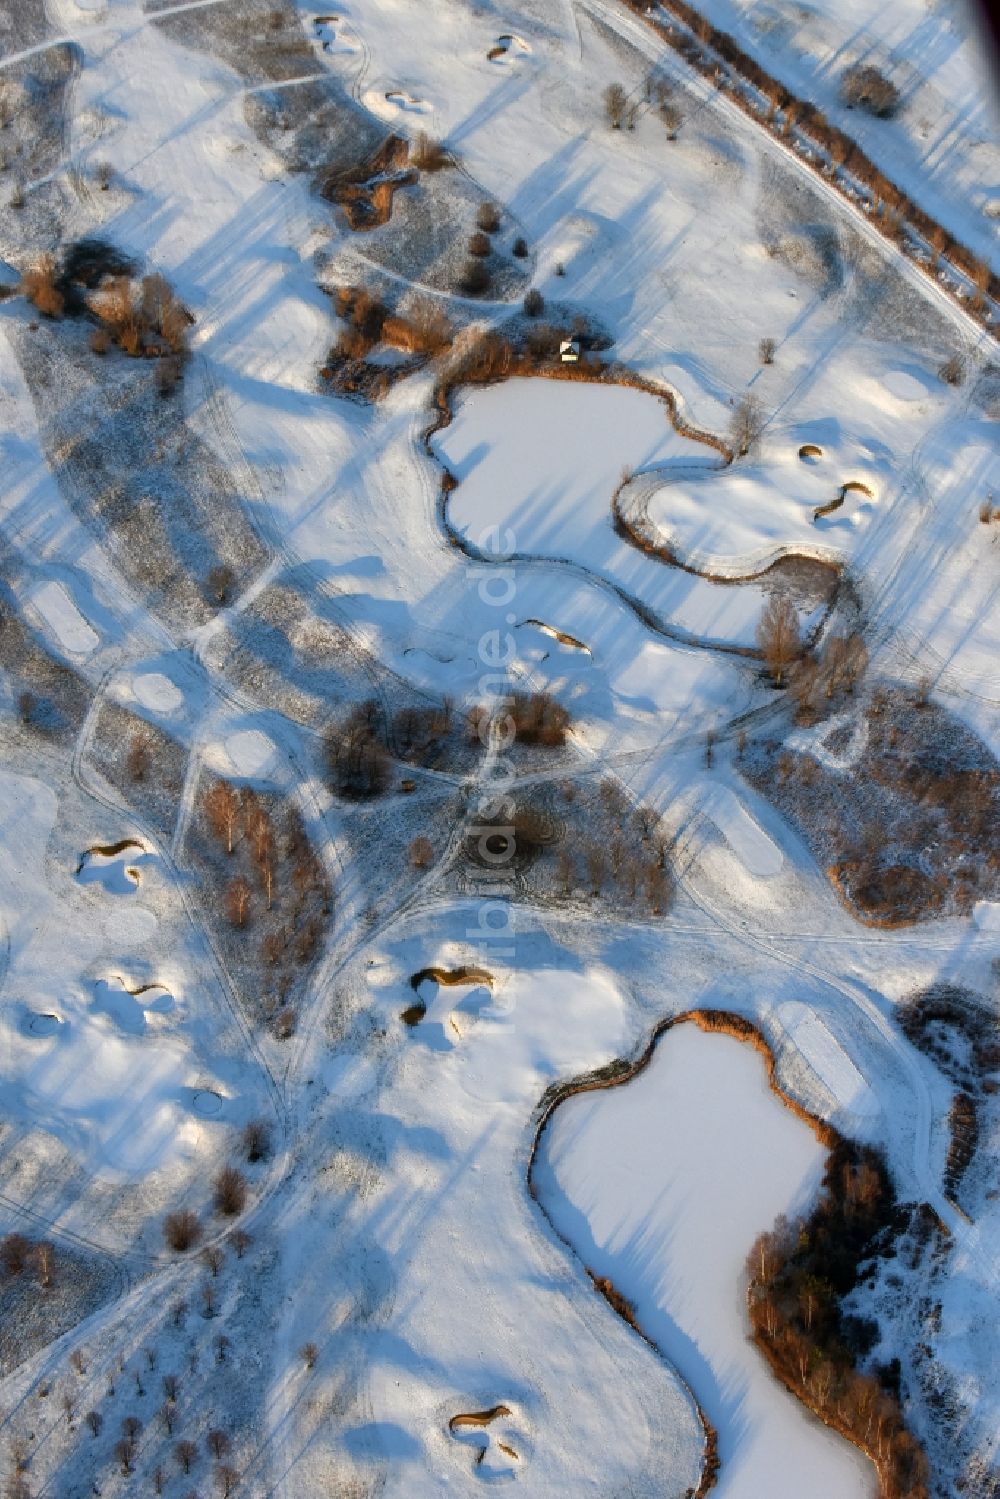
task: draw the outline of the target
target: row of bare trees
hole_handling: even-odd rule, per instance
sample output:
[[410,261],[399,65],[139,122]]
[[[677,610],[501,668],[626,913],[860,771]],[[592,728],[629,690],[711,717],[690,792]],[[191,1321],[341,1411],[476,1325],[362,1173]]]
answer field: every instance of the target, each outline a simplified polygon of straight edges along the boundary
[[840,1304],[858,1282],[860,1268],[877,1238],[881,1242],[898,1228],[899,1216],[892,1185],[881,1157],[873,1150],[838,1138],[828,1157],[822,1192],[810,1217],[794,1225],[781,1218],[773,1230],[759,1236],[747,1259],[749,1316],[754,1340],[775,1372],[797,1396],[871,1456],[880,1475],[881,1499],[928,1499],[926,1456],[906,1426],[893,1381],[860,1371]]

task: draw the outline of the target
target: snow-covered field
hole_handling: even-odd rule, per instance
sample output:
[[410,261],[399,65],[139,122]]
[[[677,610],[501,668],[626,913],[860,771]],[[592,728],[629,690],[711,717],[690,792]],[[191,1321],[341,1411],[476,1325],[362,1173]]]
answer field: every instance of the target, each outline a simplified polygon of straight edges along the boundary
[[[960,1208],[943,1186],[954,1086],[893,1018],[902,1000],[935,984],[960,985],[997,1015],[995,901],[966,918],[879,930],[853,922],[793,829],[739,774],[745,738],[787,739],[832,775],[864,763],[841,700],[817,724],[797,724],[755,654],[759,616],[775,589],[824,634],[861,632],[870,657],[867,680],[918,683],[1000,757],[1000,523],[978,515],[999,497],[996,347],[864,222],[611,0],[469,5],[463,0],[356,0],[333,15],[287,0],[0,0],[0,283],[94,236],[166,279],[195,319],[177,390],[153,384],[161,361],[94,349],[86,317],[43,318],[18,294],[0,300],[0,1227],[55,1245],[55,1284],[0,1266],[0,1440],[34,1495],[232,1492],[275,1497],[468,1494],[502,1481],[529,1495],[685,1495],[700,1482],[702,1404],[720,1430],[721,1494],[866,1495],[872,1470],[777,1386],[745,1338],[741,1258],[778,1212],[808,1211],[823,1152],[764,1085],[760,1059],[731,1039],[679,1027],[629,1085],[560,1105],[546,1140],[544,1205],[580,1257],[635,1299],[650,1346],[612,1312],[526,1187],[544,1090],[641,1050],[658,1020],[703,1005],[746,1015],[763,1029],[787,1091],[847,1134],[883,1149],[901,1201],[929,1204],[952,1234],[942,1263],[902,1264],[855,1293],[884,1363],[897,1356],[908,1422],[929,1453],[937,1496],[984,1495],[1000,1454],[998,1198],[986,1166],[1000,1126],[986,1090]],[[454,419],[424,449],[438,364],[408,375],[376,406],[334,396],[319,375],[341,330],[329,291],[362,284],[404,310],[429,297],[466,339],[511,322],[530,283],[560,328],[581,315],[608,334],[614,358],[673,394],[683,419],[724,439],[747,394],[765,419],[759,448],[733,465],[672,429],[662,402],[634,388],[522,378],[454,394]],[[747,27],[798,75],[835,90],[839,57],[889,49],[910,90],[899,121],[865,125],[864,144],[906,187],[929,160],[929,204],[986,250],[997,141],[952,13],[918,13],[909,0],[805,15],[709,2],[712,19]],[[390,131],[442,140],[458,163],[398,188],[390,223],[358,234],[317,190],[335,141]],[[509,690],[552,693],[571,718],[565,746],[478,745],[462,715]],[[387,726],[389,790],[370,802],[338,794],[322,736],[365,701],[364,722]],[[676,140],[644,105],[631,131],[608,128],[601,93],[613,81],[639,101],[650,69],[666,70],[682,117]],[[497,205],[488,295],[458,285],[479,209]],[[623,510],[708,580],[643,553],[615,532],[609,504],[626,468]],[[509,868],[491,866],[490,830],[527,808],[540,843]],[[218,778],[247,798],[230,854],[205,814]],[[424,760],[404,751],[401,719],[449,702]],[[825,605],[806,563],[741,583],[785,554],[848,569]],[[206,1255],[169,1247],[166,1215],[195,1211]],[[246,1180],[242,1211],[216,1206],[218,1172],[235,1164]],[[268,1138],[258,1160],[241,1139],[254,1120]],[[442,463],[459,479],[440,516]]]

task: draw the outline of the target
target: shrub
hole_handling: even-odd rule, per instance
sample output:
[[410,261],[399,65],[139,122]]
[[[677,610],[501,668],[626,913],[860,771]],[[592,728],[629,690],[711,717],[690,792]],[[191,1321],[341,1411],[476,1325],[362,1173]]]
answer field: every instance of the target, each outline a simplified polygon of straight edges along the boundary
[[900,102],[900,94],[896,85],[872,64],[855,64],[844,71],[841,80],[841,94],[848,107],[858,107],[877,117],[884,118],[895,114]]
[[429,839],[423,836],[419,836],[411,842],[409,849],[409,857],[411,865],[418,869],[427,869],[433,861],[433,847]]
[[966,372],[964,359],[958,354],[954,354],[942,364],[938,372],[941,379],[947,384],[958,387],[962,385],[965,379]]
[[247,1192],[247,1181],[241,1172],[233,1166],[225,1166],[215,1180],[214,1199],[216,1211],[225,1216],[237,1216],[245,1208]]
[[225,564],[218,564],[210,570],[207,580],[207,590],[211,601],[222,607],[229,601],[236,579],[233,569]]
[[133,734],[130,743],[127,760],[127,767],[129,778],[133,781],[139,782],[144,781],[152,765],[152,756],[149,738],[145,732]]
[[768,337],[761,339],[759,346],[759,355],[761,363],[765,365],[771,365],[774,361],[774,356],[776,349],[776,339]]
[[620,83],[612,83],[606,87],[602,95],[606,119],[613,129],[620,129],[625,119],[628,103],[626,91]]
[[197,1216],[190,1208],[169,1213],[164,1222],[164,1236],[169,1247],[178,1252],[186,1252],[195,1246],[201,1237],[201,1225]]
[[675,140],[683,120],[682,112],[677,105],[670,101],[659,104],[658,113],[666,131],[669,140]]
[[56,319],[62,315],[65,305],[65,299],[58,283],[58,272],[54,257],[50,254],[45,254],[22,277],[20,289],[30,303],[44,316]]
[[255,1163],[267,1158],[271,1147],[270,1130],[266,1121],[262,1119],[249,1120],[245,1126],[242,1135],[242,1150],[248,1162]]
[[544,299],[540,291],[533,287],[526,293],[523,303],[523,310],[526,315],[533,318],[538,316],[544,311]]
[[489,237],[485,233],[478,231],[470,237],[468,245],[469,253],[473,256],[483,258],[489,255],[492,247]]
[[526,240],[522,236],[518,236],[514,241],[512,249],[512,254],[517,258],[527,258],[529,251]]
[[313,1342],[307,1342],[300,1350],[300,1355],[307,1369],[313,1369],[317,1361],[319,1354],[318,1346]]
[[435,172],[453,165],[453,159],[443,145],[422,131],[418,136],[410,156],[411,163],[420,170],[426,172]]
[[107,353],[111,343],[110,335],[106,327],[98,327],[92,331],[90,339],[90,347],[95,354],[102,356]]
[[476,221],[479,229],[489,234],[495,233],[500,228],[500,212],[494,203],[484,203],[479,208]]

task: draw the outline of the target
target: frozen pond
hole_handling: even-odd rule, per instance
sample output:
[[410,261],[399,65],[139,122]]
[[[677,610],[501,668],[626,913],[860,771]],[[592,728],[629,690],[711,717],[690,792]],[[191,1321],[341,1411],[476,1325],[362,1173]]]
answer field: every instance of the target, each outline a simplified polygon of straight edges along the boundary
[[722,1499],[872,1499],[875,1471],[855,1449],[816,1420],[778,1384],[749,1340],[745,1304],[745,1258],[756,1236],[779,1216],[805,1210],[819,1183],[826,1153],[807,1127],[770,1091],[761,1058],[751,1047],[729,1036],[682,1024],[664,1034],[646,1071],[620,1087],[574,1095],[559,1106],[542,1138],[533,1175],[540,1199],[558,1229],[594,1274],[608,1277],[635,1306],[639,1323],[688,1382],[718,1432],[721,1469],[715,1495]]
[[705,474],[705,500],[718,476],[719,455],[704,445],[679,436],[671,427],[664,404],[652,395],[629,388],[535,378],[520,378],[465,394],[458,403],[453,422],[434,439],[435,450],[461,483],[448,500],[451,523],[476,546],[483,546],[485,535],[496,528],[511,550],[538,558],[567,560],[611,581],[654,610],[671,626],[701,637],[752,646],[764,596],[757,584],[722,587],[648,557],[614,533],[610,500],[626,466],[638,470],[653,464],[677,464],[679,472]]

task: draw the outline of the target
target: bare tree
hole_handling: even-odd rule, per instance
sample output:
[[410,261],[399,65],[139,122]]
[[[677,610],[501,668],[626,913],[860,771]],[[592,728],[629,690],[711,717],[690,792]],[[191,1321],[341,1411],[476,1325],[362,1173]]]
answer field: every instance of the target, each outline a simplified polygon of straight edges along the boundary
[[217,1277],[224,1263],[225,1257],[224,1250],[218,1245],[208,1245],[202,1253],[202,1258],[213,1277]]
[[234,787],[228,781],[220,780],[215,782],[205,795],[203,804],[206,816],[213,832],[221,841],[225,841],[228,854],[232,854],[241,810],[240,799]]
[[162,1385],[166,1399],[173,1404],[177,1402],[179,1391],[179,1380],[177,1375],[173,1373],[169,1373],[163,1376]]
[[54,1282],[55,1266],[55,1250],[51,1242],[42,1239],[34,1245],[32,1257],[38,1280],[43,1289],[49,1290]]
[[201,1287],[202,1315],[208,1321],[215,1317],[217,1310],[217,1301],[215,1289],[211,1281],[204,1281]]
[[162,1423],[168,1436],[173,1434],[177,1416],[176,1406],[170,1402],[166,1402],[162,1406],[159,1413]]
[[233,1493],[238,1482],[238,1474],[235,1469],[228,1465],[220,1464],[215,1468],[215,1481],[217,1487],[225,1499]]
[[247,1181],[243,1174],[235,1167],[228,1165],[221,1170],[215,1181],[214,1198],[216,1210],[226,1216],[237,1216],[245,1207],[247,1192]]
[[746,456],[757,446],[763,433],[764,419],[762,408],[756,398],[748,394],[741,398],[733,410],[730,425],[730,433],[738,456]]
[[606,870],[606,863],[604,851],[600,845],[591,845],[587,851],[587,865],[591,888],[591,894],[596,897],[601,891]]
[[175,1453],[178,1463],[185,1474],[189,1473],[198,1456],[198,1445],[190,1439],[182,1439],[176,1444]]
[[767,365],[773,364],[777,345],[776,340],[772,337],[766,337],[760,340],[759,347],[759,357],[762,364]]
[[757,630],[757,640],[768,668],[777,686],[782,686],[785,674],[790,666],[800,655],[802,650],[798,616],[793,604],[785,595],[772,595],[762,613]]
[[613,129],[620,129],[625,119],[628,105],[628,99],[626,91],[621,83],[615,82],[606,87],[602,96],[607,120]]
[[241,928],[246,925],[252,892],[249,882],[243,875],[238,875],[227,885],[225,893],[225,906],[227,918],[233,926]]
[[130,742],[127,760],[127,769],[129,777],[133,781],[140,782],[146,779],[152,764],[152,755],[148,733],[141,731],[133,735]]
[[251,1245],[253,1241],[251,1235],[242,1229],[237,1229],[230,1236],[230,1241],[238,1259],[242,1259],[244,1255]]
[[226,1432],[218,1428],[213,1428],[207,1433],[206,1441],[211,1455],[217,1460],[221,1460],[229,1453],[231,1446],[230,1440]]
[[300,1355],[307,1370],[312,1370],[316,1364],[319,1354],[318,1346],[315,1343],[310,1341],[305,1344],[300,1350]]
[[86,1413],[85,1422],[91,1431],[93,1437],[97,1437],[102,1429],[103,1423],[103,1417],[100,1412],[92,1409]]
[[114,1449],[115,1457],[120,1462],[122,1475],[129,1475],[133,1470],[136,1449],[135,1442],[123,1436],[116,1444]]

